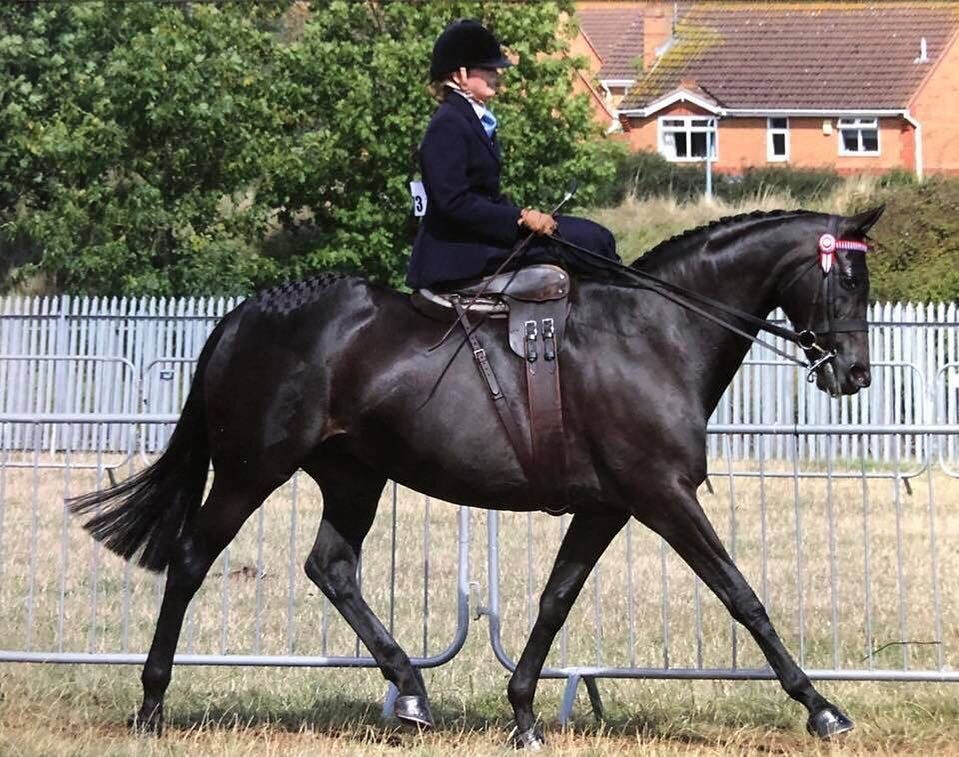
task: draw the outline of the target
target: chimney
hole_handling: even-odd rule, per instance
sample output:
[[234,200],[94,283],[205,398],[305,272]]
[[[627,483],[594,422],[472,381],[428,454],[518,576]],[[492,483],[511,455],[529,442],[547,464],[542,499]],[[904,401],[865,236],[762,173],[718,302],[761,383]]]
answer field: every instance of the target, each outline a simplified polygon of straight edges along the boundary
[[925,63],[929,61],[928,54],[927,39],[923,36],[920,40],[920,52],[918,57],[914,61],[914,63]]
[[643,71],[649,71],[655,63],[666,44],[671,40],[673,31],[673,2],[658,1],[649,3],[644,14],[643,43]]

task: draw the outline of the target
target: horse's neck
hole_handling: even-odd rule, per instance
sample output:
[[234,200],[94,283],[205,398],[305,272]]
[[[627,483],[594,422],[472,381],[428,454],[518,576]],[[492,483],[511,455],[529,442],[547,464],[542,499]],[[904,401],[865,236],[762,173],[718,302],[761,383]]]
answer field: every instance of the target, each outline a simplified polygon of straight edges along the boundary
[[[759,318],[766,318],[776,303],[776,286],[786,262],[782,249],[775,249],[756,243],[737,244],[737,250],[721,249],[689,256],[649,272],[667,281],[718,301],[726,305]],[[747,339],[700,315],[690,312],[687,347],[698,355],[704,405],[707,412],[711,412],[748,353],[752,343]],[[758,327],[743,323],[734,317],[705,306],[704,310],[709,311],[723,321],[753,335],[758,334]]]
[[668,263],[648,270],[651,274],[682,287],[758,317],[766,317],[774,305],[776,281],[785,260],[781,252],[756,243],[742,246],[734,253],[726,249],[692,255],[679,260],[672,264]]

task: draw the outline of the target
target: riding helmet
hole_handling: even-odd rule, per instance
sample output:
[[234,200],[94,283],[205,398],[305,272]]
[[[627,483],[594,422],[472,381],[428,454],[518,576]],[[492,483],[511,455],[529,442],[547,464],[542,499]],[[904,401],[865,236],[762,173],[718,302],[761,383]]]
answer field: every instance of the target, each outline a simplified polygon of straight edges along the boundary
[[470,19],[460,19],[449,24],[440,35],[433,47],[430,70],[431,81],[439,81],[451,72],[455,71],[462,67],[487,68],[491,69],[508,67],[513,64],[505,57],[498,41],[493,34],[478,22]]

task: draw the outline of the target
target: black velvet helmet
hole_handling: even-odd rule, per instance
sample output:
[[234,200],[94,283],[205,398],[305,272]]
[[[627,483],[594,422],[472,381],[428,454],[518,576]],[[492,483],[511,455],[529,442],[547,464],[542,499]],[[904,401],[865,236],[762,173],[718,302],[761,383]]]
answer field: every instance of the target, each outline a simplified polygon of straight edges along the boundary
[[492,33],[475,20],[463,19],[450,23],[440,35],[433,47],[430,70],[431,81],[437,81],[462,67],[487,68],[504,68],[512,65],[503,53],[499,43]]

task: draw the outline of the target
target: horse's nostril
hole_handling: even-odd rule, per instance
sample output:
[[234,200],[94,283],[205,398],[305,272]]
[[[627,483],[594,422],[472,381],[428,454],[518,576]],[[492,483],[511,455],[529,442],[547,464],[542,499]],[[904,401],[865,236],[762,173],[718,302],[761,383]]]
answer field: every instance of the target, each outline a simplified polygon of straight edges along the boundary
[[850,370],[850,374],[855,384],[861,388],[867,388],[871,383],[871,378],[870,371],[863,366],[857,363],[852,366]]

